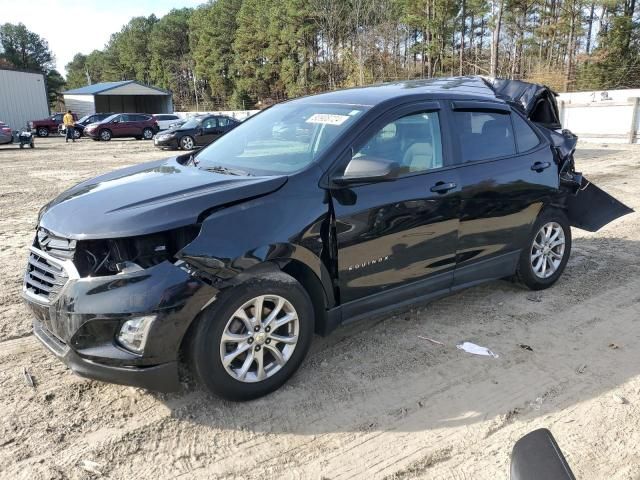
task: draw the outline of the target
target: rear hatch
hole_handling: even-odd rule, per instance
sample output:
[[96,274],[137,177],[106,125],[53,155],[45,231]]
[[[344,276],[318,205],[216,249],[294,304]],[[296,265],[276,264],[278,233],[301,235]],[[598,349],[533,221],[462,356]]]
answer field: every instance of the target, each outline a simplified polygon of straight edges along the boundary
[[615,219],[633,212],[633,210],[595,185],[575,170],[574,155],[578,137],[569,131],[562,129],[556,98],[557,94],[546,86],[516,80],[496,79],[484,79],[493,90],[495,94],[523,112],[531,121],[538,125],[553,146],[558,170],[560,188],[566,193],[566,203],[569,220],[572,226],[588,231],[595,232]]

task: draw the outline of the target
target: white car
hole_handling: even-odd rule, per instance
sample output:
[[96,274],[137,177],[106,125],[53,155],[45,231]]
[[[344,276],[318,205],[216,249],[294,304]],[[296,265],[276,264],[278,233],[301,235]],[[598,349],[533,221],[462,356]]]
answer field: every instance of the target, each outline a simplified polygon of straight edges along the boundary
[[158,125],[159,130],[165,130],[171,127],[171,126],[182,118],[177,115],[173,114],[155,114],[151,115]]

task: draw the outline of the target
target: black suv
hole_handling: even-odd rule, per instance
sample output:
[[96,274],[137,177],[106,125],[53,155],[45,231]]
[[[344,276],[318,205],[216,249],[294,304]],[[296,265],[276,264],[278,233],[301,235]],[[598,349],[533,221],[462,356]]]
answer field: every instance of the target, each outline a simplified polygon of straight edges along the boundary
[[593,231],[630,210],[576,173],[572,159],[577,137],[568,132],[559,133],[558,112],[553,94],[545,87],[519,82],[471,77],[397,83],[328,93],[282,103],[257,114],[202,151],[127,168],[83,182],[58,196],[41,210],[25,276],[23,293],[34,314],[34,334],[76,373],[96,379],[166,391],[179,389],[178,361],[185,358],[196,379],[217,395],[240,400],[258,397],[279,388],[303,362],[314,333],[325,335],[340,325],[370,314],[429,300],[489,280],[514,277],[531,289],[548,288],[561,276],[571,252],[571,225]]

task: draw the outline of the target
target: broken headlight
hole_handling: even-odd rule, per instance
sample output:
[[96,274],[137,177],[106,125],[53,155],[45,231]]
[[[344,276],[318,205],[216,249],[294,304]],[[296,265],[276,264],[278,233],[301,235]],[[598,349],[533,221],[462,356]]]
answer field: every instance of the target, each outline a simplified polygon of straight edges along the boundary
[[175,255],[179,251],[196,237],[200,228],[196,226],[189,226],[169,231],[133,237],[99,240],[78,241],[74,258],[74,262],[78,271],[82,277],[111,275],[149,268],[165,261],[176,261]]

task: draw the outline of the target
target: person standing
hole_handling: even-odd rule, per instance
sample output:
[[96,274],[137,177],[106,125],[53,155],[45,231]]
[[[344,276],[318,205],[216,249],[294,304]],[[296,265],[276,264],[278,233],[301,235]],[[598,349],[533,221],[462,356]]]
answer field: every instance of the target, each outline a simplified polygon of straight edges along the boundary
[[63,117],[63,122],[65,126],[66,133],[66,137],[65,142],[68,143],[69,138],[75,143],[74,130],[74,119],[71,110],[68,110],[66,114]]

